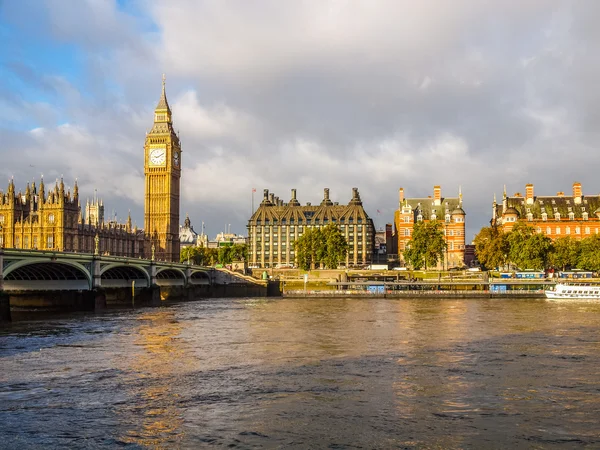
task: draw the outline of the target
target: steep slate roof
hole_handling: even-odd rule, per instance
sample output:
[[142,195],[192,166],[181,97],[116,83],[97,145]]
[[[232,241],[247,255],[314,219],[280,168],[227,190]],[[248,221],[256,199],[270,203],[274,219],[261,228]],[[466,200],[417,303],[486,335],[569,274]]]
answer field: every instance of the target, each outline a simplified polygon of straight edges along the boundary
[[329,200],[329,192],[326,188],[324,198],[320,205],[310,205],[302,206],[297,200],[295,196],[295,190],[292,190],[292,198],[289,203],[284,203],[272,194],[269,196],[268,190],[264,190],[264,198],[260,205],[251,217],[250,222],[255,223],[259,220],[264,224],[267,220],[273,224],[276,220],[278,224],[284,219],[288,225],[292,219],[297,224],[303,222],[312,224],[343,223],[357,223],[360,218],[365,224],[372,221],[364,209],[357,188],[353,189],[353,197],[347,205],[340,205]]
[[429,197],[425,198],[411,198],[405,199],[403,205],[407,204],[411,206],[416,222],[416,217],[421,213],[423,220],[430,220],[433,212],[435,212],[437,220],[443,220],[446,214],[446,213],[453,214],[458,213],[454,210],[460,209],[464,215],[464,212],[461,207],[461,203],[460,198],[456,197],[446,198],[441,198],[441,202],[440,205],[434,205],[434,198]]
[[[574,219],[583,219],[582,213],[587,212],[589,217],[594,217],[598,208],[600,208],[600,195],[595,196],[582,196],[582,200],[580,204],[576,204],[573,196],[534,196],[532,204],[526,204],[526,197],[507,197],[507,208],[514,208],[518,213],[520,218],[526,218],[528,213],[532,214],[534,220],[542,220],[542,213],[546,212],[548,219],[552,219],[557,211],[560,215],[561,219],[569,217],[569,212],[574,212]],[[502,201],[496,205],[496,213],[497,217],[501,217],[503,208]]]

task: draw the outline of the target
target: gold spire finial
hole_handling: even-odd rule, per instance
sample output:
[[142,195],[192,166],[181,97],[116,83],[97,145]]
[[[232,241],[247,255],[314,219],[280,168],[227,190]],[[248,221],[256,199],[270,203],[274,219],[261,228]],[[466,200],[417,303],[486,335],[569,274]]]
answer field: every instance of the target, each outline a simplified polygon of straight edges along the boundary
[[168,110],[170,113],[170,109],[166,97],[166,76],[164,73],[162,76],[162,89],[161,96],[157,105],[156,110]]

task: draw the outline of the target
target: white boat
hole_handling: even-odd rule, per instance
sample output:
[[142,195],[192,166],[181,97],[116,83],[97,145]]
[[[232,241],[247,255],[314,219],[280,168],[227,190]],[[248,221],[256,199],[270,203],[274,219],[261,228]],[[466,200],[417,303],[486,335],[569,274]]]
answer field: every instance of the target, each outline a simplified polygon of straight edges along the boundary
[[600,300],[600,285],[582,284],[564,284],[558,283],[553,290],[546,290],[545,292],[547,299],[552,300],[579,301],[578,300]]

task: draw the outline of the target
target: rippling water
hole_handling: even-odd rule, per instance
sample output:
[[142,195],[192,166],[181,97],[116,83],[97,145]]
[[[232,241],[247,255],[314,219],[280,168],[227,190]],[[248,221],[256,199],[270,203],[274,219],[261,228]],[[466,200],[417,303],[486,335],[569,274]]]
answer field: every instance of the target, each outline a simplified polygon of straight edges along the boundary
[[277,447],[320,448],[514,448],[581,447],[600,448],[600,305],[551,303],[541,300],[488,300],[284,299],[220,299],[156,308],[16,322],[0,331],[0,448],[94,448],[126,446],[133,448],[195,448],[212,445],[245,448]]

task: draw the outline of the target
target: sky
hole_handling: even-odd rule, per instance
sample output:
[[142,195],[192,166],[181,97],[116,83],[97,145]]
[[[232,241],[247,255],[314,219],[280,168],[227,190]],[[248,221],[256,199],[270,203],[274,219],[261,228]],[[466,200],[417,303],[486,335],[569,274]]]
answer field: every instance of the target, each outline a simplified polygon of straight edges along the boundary
[[150,130],[164,72],[167,94],[182,145],[182,174],[181,223],[187,213],[198,232],[203,221],[210,237],[226,229],[243,235],[252,209],[252,188],[256,208],[265,188],[287,202],[294,187],[301,203],[320,203],[324,188],[330,188],[332,200],[347,204],[355,186],[378,229],[393,221],[400,186],[408,198],[433,196],[433,185],[441,185],[442,196],[455,197],[462,188],[468,241],[491,219],[492,196],[525,191],[525,184],[533,182],[537,196],[571,192],[573,182],[582,182],[584,195],[599,195],[600,81],[600,1],[385,0],[307,0],[288,2],[277,0],[117,0],[0,0],[0,190],[14,177],[17,190],[43,175],[46,185],[62,176],[69,187],[77,178],[82,198],[93,197],[95,189],[104,200],[106,214],[124,221],[129,211],[138,226],[143,227],[143,148],[146,130]]

